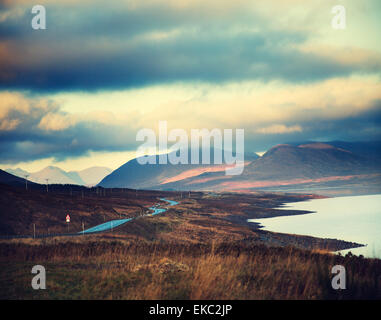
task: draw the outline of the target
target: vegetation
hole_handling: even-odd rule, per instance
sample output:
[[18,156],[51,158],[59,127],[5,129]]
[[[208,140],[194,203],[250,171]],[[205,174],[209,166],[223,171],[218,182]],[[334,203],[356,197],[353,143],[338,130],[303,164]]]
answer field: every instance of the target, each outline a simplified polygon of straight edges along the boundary
[[[1,241],[0,246],[0,299],[7,299],[381,299],[381,260],[353,256],[349,254],[344,257],[325,253],[286,247],[270,247],[249,242],[211,243],[195,243],[183,244],[161,241],[152,242],[146,241],[116,240],[110,236],[90,236],[86,240],[75,238],[56,238],[33,240]],[[35,291],[31,287],[31,269],[36,263],[45,266],[47,274],[47,289]],[[345,266],[347,273],[347,289],[339,291],[331,289],[331,268],[338,264]]]
[[[348,299],[381,299],[381,260],[350,256],[343,257],[327,253],[335,250],[353,248],[359,245],[345,241],[269,232],[261,229],[246,219],[269,217],[292,214],[307,214],[307,211],[285,210],[278,209],[285,203],[305,200],[316,196],[291,194],[258,192],[250,194],[193,192],[187,195],[177,192],[150,191],[122,189],[76,189],[71,186],[50,186],[49,193],[43,190],[12,187],[0,185],[0,234],[4,239],[0,241],[0,299]],[[69,209],[71,217],[70,232],[79,232],[83,221],[87,227],[122,217],[139,217],[109,232],[93,235],[65,236],[67,226],[64,219]],[[332,267],[338,264],[344,265],[347,271],[347,290],[336,291],[331,288]],[[45,266],[47,274],[47,290],[36,290],[31,288],[32,267],[37,264]],[[168,208],[164,215],[140,217],[153,205],[159,203],[162,196],[179,201],[178,205]],[[36,238],[17,238],[5,240],[6,236],[32,235],[36,225]],[[38,237],[57,233],[60,237]]]

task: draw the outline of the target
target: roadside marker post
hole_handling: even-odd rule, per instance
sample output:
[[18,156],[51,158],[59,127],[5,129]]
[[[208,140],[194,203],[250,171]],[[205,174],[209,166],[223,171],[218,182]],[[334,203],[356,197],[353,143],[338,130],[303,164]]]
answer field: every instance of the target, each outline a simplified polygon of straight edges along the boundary
[[68,228],[68,233],[69,231],[69,226],[70,220],[70,216],[71,215],[67,214],[66,219],[67,226]]

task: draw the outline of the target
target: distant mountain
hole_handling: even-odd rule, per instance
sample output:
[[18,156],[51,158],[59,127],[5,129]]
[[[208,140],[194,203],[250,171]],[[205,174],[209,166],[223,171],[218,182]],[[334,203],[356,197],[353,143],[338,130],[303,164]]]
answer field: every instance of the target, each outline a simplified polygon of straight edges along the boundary
[[72,184],[85,185],[86,185],[86,183],[80,176],[78,172],[74,171],[72,171],[68,172],[61,170],[64,172],[65,172],[66,176],[70,178],[73,182]]
[[30,175],[30,173],[26,171],[21,169],[22,168],[18,168],[14,169],[6,169],[5,171],[13,175],[18,177],[25,178],[25,176]]
[[37,172],[31,173],[29,179],[34,182],[41,184],[77,184],[81,185],[85,184],[80,177],[76,174],[70,174],[59,168],[54,166],[49,166]]
[[[135,158],[128,162],[103,179],[99,185],[106,187],[124,187],[148,189],[187,190],[204,190],[225,191],[279,188],[286,191],[297,188],[308,189],[324,186],[324,188],[338,188],[345,185],[355,188],[363,188],[368,185],[372,185],[373,190],[381,190],[381,162],[376,160],[379,152],[371,151],[356,144],[309,142],[297,145],[281,144],[270,149],[261,157],[247,159],[243,173],[238,176],[225,176],[224,166],[182,165],[140,165]],[[376,142],[368,145],[368,147],[377,146]],[[348,145],[350,150],[345,149]]]
[[79,171],[73,171],[67,172],[57,167],[53,166],[49,166],[41,170],[33,173],[30,173],[26,171],[19,168],[15,169],[6,169],[7,172],[16,176],[23,178],[28,175],[28,180],[41,184],[70,184],[91,186],[95,185],[100,181],[107,175],[113,171],[106,167],[92,167]]
[[[107,187],[121,187],[141,189],[162,189],[162,185],[167,185],[176,181],[180,181],[192,177],[196,177],[206,172],[219,172],[225,176],[225,171],[226,165],[200,164],[191,164],[189,149],[188,151],[188,164],[180,164],[174,165],[170,163],[164,164],[159,164],[159,156],[155,156],[157,164],[149,164],[141,165],[138,161],[138,159],[132,159],[114,171],[103,179],[99,184],[100,186]],[[245,159],[248,163],[260,157],[254,153],[252,153],[245,155]],[[214,148],[210,151],[211,159],[211,163],[213,163]],[[202,153],[200,150],[200,158]],[[172,154],[177,152],[175,150]]]
[[[26,182],[24,178],[21,178],[11,174],[5,171],[0,169],[0,184],[5,184],[13,186],[25,186],[26,184]],[[34,184],[28,181],[28,184]]]
[[[352,194],[381,193],[381,142],[310,142],[306,141],[298,144],[282,144],[272,147],[260,157],[254,153],[245,153],[245,168],[241,175],[231,176],[225,174],[226,165],[217,165],[191,164],[189,149],[188,154],[189,164],[158,164],[159,156],[155,156],[157,164],[140,165],[137,159],[132,159],[114,171],[104,167],[94,167],[79,171],[66,172],[59,168],[50,166],[38,172],[30,173],[28,179],[37,183],[45,184],[47,178],[50,184],[73,184],[91,186],[98,184],[103,187],[118,187],[138,189],[171,190],[247,191],[260,190],[294,192],[317,192],[321,194]],[[18,176],[22,176],[18,183],[25,182],[24,178],[28,173],[22,169],[8,170]],[[16,181],[14,177],[10,177],[3,174],[3,179]],[[210,156],[213,164],[213,149]]]
[[105,167],[91,167],[77,172],[78,176],[84,181],[87,186],[93,186],[97,184],[105,177],[111,173],[113,171],[109,168]]
[[318,178],[328,176],[338,176],[369,173],[375,171],[376,169],[371,161],[367,158],[361,155],[355,154],[347,150],[323,143],[311,143],[297,146],[287,145],[278,145],[272,148],[268,151],[257,161],[251,164],[247,167],[247,174],[261,180],[282,180],[300,178]]

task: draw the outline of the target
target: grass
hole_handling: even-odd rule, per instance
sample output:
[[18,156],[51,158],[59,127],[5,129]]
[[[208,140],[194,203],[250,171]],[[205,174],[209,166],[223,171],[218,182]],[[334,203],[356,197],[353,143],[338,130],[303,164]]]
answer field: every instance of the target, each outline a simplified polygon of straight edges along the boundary
[[[335,255],[292,248],[276,248],[240,242],[231,243],[182,244],[169,242],[127,241],[106,241],[89,237],[85,240],[68,238],[41,240],[7,241],[0,242],[0,299],[7,299],[381,299],[381,260],[358,257],[349,254],[344,257]],[[331,267],[337,264],[345,266],[347,273],[347,289],[339,291],[331,289]],[[35,291],[30,286],[32,277],[31,270],[36,263],[45,266],[47,274],[47,289]]]

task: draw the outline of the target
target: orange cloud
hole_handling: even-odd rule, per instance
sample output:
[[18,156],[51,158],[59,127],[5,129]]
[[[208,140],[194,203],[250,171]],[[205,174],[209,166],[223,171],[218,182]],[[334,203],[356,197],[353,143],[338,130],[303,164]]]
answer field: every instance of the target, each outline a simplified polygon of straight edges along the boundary
[[279,134],[297,132],[302,132],[302,130],[301,126],[297,125],[292,126],[288,126],[281,124],[275,124],[270,126],[257,129],[256,131],[259,133],[266,134]]

